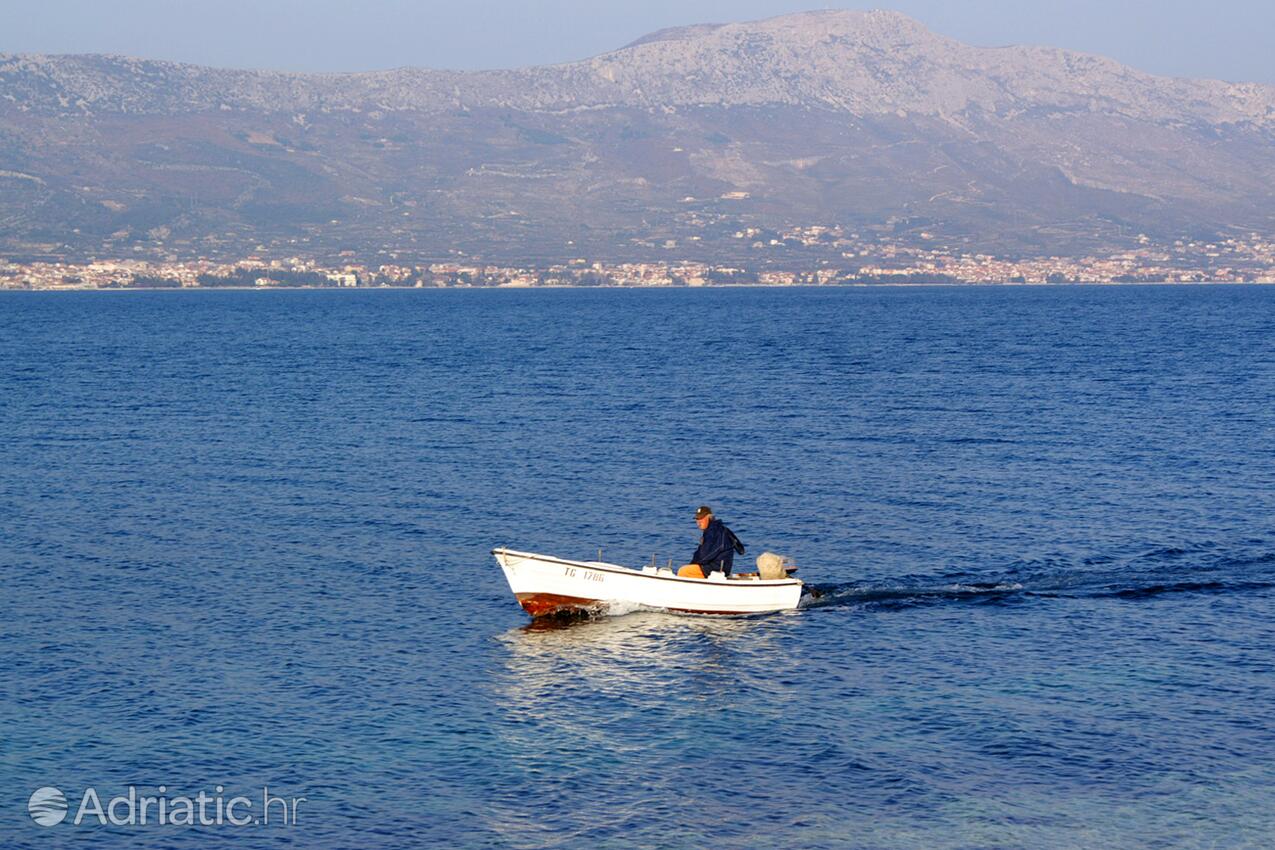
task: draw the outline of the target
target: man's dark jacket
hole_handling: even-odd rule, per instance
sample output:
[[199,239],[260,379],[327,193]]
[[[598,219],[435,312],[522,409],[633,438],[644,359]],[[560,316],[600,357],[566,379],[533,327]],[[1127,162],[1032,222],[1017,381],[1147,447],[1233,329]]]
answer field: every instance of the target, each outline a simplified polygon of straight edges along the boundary
[[701,541],[690,562],[699,564],[706,577],[713,571],[720,571],[729,577],[733,563],[735,536],[720,520],[713,518],[702,534]]

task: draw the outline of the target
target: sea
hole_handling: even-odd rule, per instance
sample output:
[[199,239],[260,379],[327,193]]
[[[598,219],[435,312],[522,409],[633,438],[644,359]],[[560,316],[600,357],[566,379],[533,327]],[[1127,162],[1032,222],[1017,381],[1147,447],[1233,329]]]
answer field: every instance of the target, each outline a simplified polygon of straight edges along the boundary
[[[634,290],[0,292],[0,846],[7,848],[880,848],[891,850],[1275,847],[1275,287],[930,287]],[[494,546],[631,565],[685,563],[699,539],[692,512],[707,503],[749,547],[736,569],[766,549],[792,558],[811,592],[796,612],[734,619],[637,612],[573,623],[532,624],[511,595],[491,552]]]

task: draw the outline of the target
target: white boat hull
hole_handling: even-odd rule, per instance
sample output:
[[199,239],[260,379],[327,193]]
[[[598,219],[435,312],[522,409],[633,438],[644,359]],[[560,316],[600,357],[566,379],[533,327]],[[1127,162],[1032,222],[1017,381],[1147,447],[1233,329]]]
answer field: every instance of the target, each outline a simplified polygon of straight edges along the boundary
[[638,570],[601,562],[580,562],[502,548],[492,550],[515,596],[524,609],[534,618],[581,612],[604,612],[608,610],[658,609],[695,614],[756,614],[795,609],[800,601],[803,583],[797,579],[726,578],[716,572],[706,579],[683,578],[663,569],[645,568]]

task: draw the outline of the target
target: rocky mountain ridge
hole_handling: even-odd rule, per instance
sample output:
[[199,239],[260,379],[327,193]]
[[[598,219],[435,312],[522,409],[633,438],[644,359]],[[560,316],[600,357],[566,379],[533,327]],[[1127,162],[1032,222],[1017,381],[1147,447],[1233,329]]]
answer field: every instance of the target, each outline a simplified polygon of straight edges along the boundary
[[1275,125],[1275,85],[1156,77],[1099,56],[1052,48],[1028,47],[979,48],[938,35],[896,12],[825,11],[782,16],[758,22],[678,28],[655,33],[618,50],[583,61],[508,71],[457,72],[413,68],[345,74],[310,74],[233,70],[112,56],[33,56],[0,54],[0,87],[11,106],[44,113],[105,112],[163,114],[223,109],[265,111],[511,109],[541,111],[611,108],[794,106],[838,110],[858,115],[900,112],[951,118],[971,109],[1004,116],[1025,108],[1114,113],[1141,120]]
[[405,250],[436,257],[450,251],[571,257],[585,250],[634,259],[673,250],[721,255],[741,230],[829,224],[906,237],[922,234],[988,250],[1074,252],[1113,249],[1145,234],[1161,240],[1196,232],[1275,231],[1275,86],[1156,77],[1098,56],[1041,47],[978,48],[941,36],[899,13],[831,11],[660,31],[617,50],[577,62],[505,71],[462,72],[409,69],[347,74],[301,74],[229,70],[110,56],[0,56],[0,251],[38,244],[61,249],[199,251],[258,242]]

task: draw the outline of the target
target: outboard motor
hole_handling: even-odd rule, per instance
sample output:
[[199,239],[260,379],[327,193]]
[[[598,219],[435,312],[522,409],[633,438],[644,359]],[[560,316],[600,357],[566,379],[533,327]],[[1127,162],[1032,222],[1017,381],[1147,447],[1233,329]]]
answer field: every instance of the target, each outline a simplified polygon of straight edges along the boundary
[[760,578],[764,580],[786,579],[790,573],[796,571],[796,566],[786,557],[767,551],[758,556],[756,560]]

